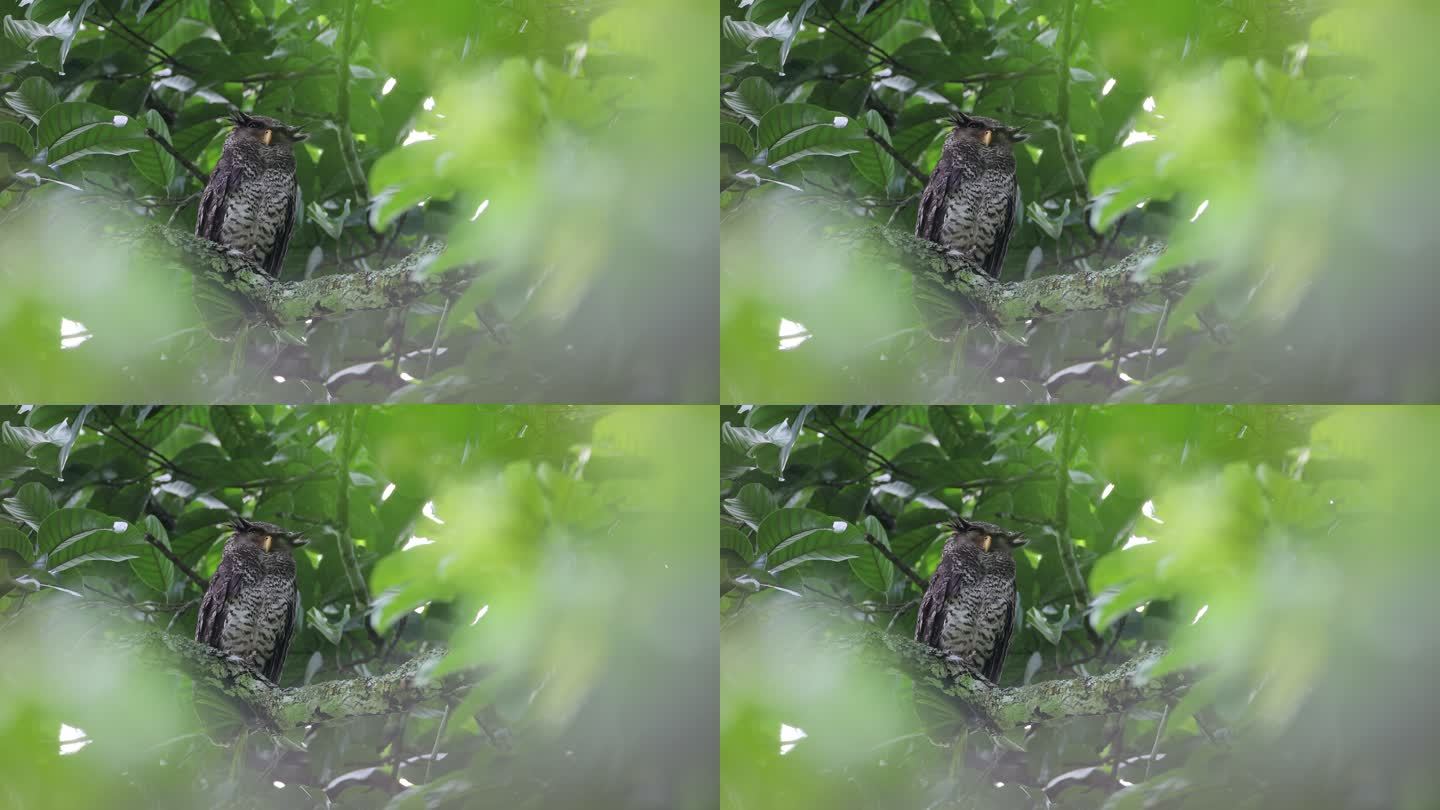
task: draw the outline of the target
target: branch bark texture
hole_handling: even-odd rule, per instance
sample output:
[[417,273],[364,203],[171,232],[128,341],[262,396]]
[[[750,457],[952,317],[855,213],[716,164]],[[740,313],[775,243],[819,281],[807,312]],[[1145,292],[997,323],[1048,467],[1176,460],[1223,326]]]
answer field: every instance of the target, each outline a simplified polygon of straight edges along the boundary
[[1181,268],[1154,275],[1147,270],[1165,250],[1164,244],[1152,243],[1103,270],[1073,272],[1008,283],[998,282],[966,265],[962,260],[945,255],[936,245],[905,232],[882,226],[869,226],[841,232],[834,237],[849,244],[855,253],[893,263],[914,275],[918,285],[927,284],[952,301],[956,314],[977,325],[1000,326],[1076,312],[1116,309],[1152,295],[1175,295],[1197,277],[1194,268]]
[[242,300],[254,321],[279,326],[314,318],[332,318],[352,312],[388,309],[405,306],[431,293],[458,294],[472,279],[471,271],[455,270],[433,275],[423,273],[425,265],[444,252],[446,246],[437,242],[380,270],[336,274],[292,282],[276,281],[260,273],[250,261],[226,254],[218,245],[186,232],[156,224],[112,237],[133,247],[143,255],[174,257],[177,253],[181,261],[199,278],[213,283]]
[[221,652],[187,638],[160,632],[149,632],[123,638],[120,645],[135,648],[145,656],[179,662],[199,684],[218,690],[247,707],[259,725],[271,731],[281,731],[348,718],[396,713],[408,710],[421,702],[455,696],[477,683],[485,674],[474,670],[433,679],[427,674],[446,654],[442,649],[419,655],[381,676],[321,682],[302,687],[278,688],[242,664],[227,659]]
[[953,667],[938,650],[897,635],[876,631],[868,631],[843,640],[847,644],[860,648],[866,658],[876,665],[907,675],[958,698],[999,730],[1075,717],[1097,716],[1119,713],[1147,700],[1171,698],[1185,692],[1190,680],[1182,673],[1174,673],[1158,678],[1148,678],[1147,671],[1164,653],[1164,649],[1154,649],[1137,655],[1108,672],[1097,676],[1039,682],[1025,686],[1002,688],[993,686],[966,675],[957,676]]

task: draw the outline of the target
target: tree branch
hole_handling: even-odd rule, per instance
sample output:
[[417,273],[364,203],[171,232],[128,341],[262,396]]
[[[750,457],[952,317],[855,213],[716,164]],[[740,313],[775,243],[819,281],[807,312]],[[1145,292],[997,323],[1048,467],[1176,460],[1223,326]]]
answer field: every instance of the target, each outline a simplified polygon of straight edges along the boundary
[[927,589],[928,585],[927,581],[921,577],[909,566],[905,563],[888,548],[867,532],[863,538],[878,551],[923,592]]
[[144,535],[144,539],[164,556],[199,587],[203,594],[208,588],[208,580],[197,573],[177,556],[167,547],[148,533]]
[[1075,143],[1075,139],[1070,124],[1070,64],[1074,43],[1072,36],[1076,2],[1066,2],[1064,8],[1059,43],[1061,58],[1057,67],[1057,109],[1058,139],[1062,161],[1076,197],[1082,205],[1082,211],[1088,204],[1088,185]]
[[144,656],[177,661],[198,683],[219,691],[247,707],[259,727],[278,732],[331,721],[404,712],[425,701],[454,696],[478,683],[487,673],[473,669],[436,679],[428,674],[446,653],[442,649],[418,655],[385,674],[374,677],[321,682],[302,687],[278,688],[242,664],[231,660],[217,650],[184,637],[158,632],[149,632],[120,638],[118,645],[140,650]]
[[[354,46],[353,21],[357,0],[349,0],[345,4],[339,37],[337,41],[340,59],[337,69],[337,121],[339,129],[339,141],[344,165],[355,194],[367,210],[369,204],[368,191],[364,171],[356,148],[356,144],[350,121],[350,60]],[[367,213],[366,222],[370,221]]]
[[928,176],[907,159],[886,140],[873,130],[866,128],[866,135],[893,158],[904,169],[919,182],[922,187],[928,183]]
[[1026,686],[999,688],[957,672],[940,651],[904,637],[872,630],[840,638],[841,644],[858,648],[871,663],[910,677],[964,701],[965,705],[998,731],[1062,719],[1122,713],[1140,703],[1154,699],[1170,698],[1186,691],[1190,680],[1182,672],[1151,679],[1147,673],[1166,651],[1156,648],[1138,654],[1108,672],[1097,676],[1038,682]]
[[208,175],[176,149],[153,129],[147,128],[144,133],[170,154],[193,176],[204,186],[208,181]]
[[902,231],[877,225],[842,230],[831,237],[849,245],[854,253],[874,257],[915,275],[918,296],[944,305],[943,317],[964,324],[998,326],[1078,312],[1121,308],[1147,296],[1176,294],[1198,275],[1195,268],[1176,268],[1154,276],[1148,269],[1166,248],[1157,242],[1140,249],[1110,267],[1096,271],[1081,271],[1006,283],[999,282],[979,272],[959,258],[946,255],[937,245]]
[[274,280],[257,271],[255,265],[242,258],[227,255],[218,245],[183,231],[152,223],[133,231],[112,235],[113,239],[139,249],[144,254],[173,258],[178,252],[183,264],[200,278],[216,284],[244,301],[250,317],[257,322],[280,326],[309,319],[332,318],[359,311],[388,309],[405,306],[429,294],[458,295],[468,284],[475,274],[473,270],[453,270],[433,275],[424,275],[423,267],[445,251],[444,243],[434,243],[384,269],[328,275],[301,281],[283,282]]
[[352,597],[365,618],[364,624],[368,635],[378,651],[382,649],[382,640],[370,622],[371,598],[363,572],[357,558],[353,539],[350,532],[349,509],[350,465],[355,444],[355,408],[346,406],[342,411],[340,426],[340,463],[337,475],[337,546],[344,571],[352,591]]

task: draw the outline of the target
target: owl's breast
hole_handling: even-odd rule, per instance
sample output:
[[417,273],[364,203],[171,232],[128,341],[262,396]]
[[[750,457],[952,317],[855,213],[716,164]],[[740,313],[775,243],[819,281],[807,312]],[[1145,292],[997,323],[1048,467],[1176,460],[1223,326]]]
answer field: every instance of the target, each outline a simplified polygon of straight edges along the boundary
[[228,196],[222,228],[222,236],[227,246],[243,251],[254,250],[262,254],[268,253],[274,245],[280,229],[288,214],[289,199],[294,183],[293,175],[276,168],[267,168],[258,175],[242,181],[237,190]]

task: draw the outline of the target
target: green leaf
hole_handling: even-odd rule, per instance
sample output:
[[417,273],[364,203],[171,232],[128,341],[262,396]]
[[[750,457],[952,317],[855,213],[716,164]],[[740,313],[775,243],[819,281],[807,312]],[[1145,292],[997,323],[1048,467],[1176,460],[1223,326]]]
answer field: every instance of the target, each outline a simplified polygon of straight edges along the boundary
[[59,64],[63,71],[64,62],[67,59],[75,37],[78,33],[81,26],[95,0],[83,0],[79,8],[69,22],[68,28],[60,37]]
[[9,549],[18,553],[27,563],[33,561],[35,554],[34,543],[30,536],[15,527],[7,525],[0,525],[0,549]]
[[63,102],[53,106],[42,116],[38,131],[38,141],[47,151],[47,160],[53,167],[68,162],[67,156],[78,156],[84,149],[86,154],[116,154],[123,148],[125,153],[136,150],[134,146],[126,147],[121,144],[135,139],[137,131],[144,135],[135,121],[126,116],[88,102]]
[[736,519],[755,529],[778,507],[778,501],[768,488],[758,483],[751,483],[744,485],[736,496],[725,500],[722,505],[726,512]]
[[752,76],[743,80],[737,88],[724,94],[724,100],[728,107],[754,124],[758,125],[765,114],[779,103],[778,93],[767,81],[760,77]]
[[[143,550],[137,549],[135,558],[131,562],[131,568],[140,579],[149,587],[161,593],[168,593],[173,586],[177,573],[177,568],[162,552],[147,543],[147,548]],[[163,526],[155,516],[147,514],[138,528],[143,532],[173,551],[168,534]]]
[[863,542],[857,529],[852,525],[815,511],[806,509],[779,509],[762,522],[758,535],[758,547],[766,556],[766,566],[773,574],[803,562],[813,560],[825,560],[838,561],[851,559],[859,553],[855,546],[857,542]]
[[44,486],[36,482],[30,482],[22,486],[15,495],[6,499],[3,504],[5,511],[18,520],[34,529],[38,529],[43,522],[56,510],[56,505],[50,491]]
[[953,53],[962,53],[968,50],[967,46],[975,36],[975,24],[971,14],[979,15],[974,9],[971,0],[930,0],[930,15],[936,31],[945,47]]
[[0,145],[9,144],[18,148],[26,158],[33,156],[34,151],[34,138],[30,131],[16,121],[8,120],[0,120]]
[[753,559],[755,552],[754,545],[746,534],[731,526],[726,526],[721,528],[721,548],[735,550],[747,563]]
[[778,470],[782,475],[794,446],[803,429],[806,419],[815,406],[811,405],[806,405],[801,408],[793,423],[789,428],[788,436],[780,446],[780,450],[778,462]]
[[[744,127],[733,121],[722,121],[720,129],[720,140],[722,144],[728,144],[734,146],[743,154],[746,159],[753,157],[755,146],[752,133]],[[4,131],[0,129],[0,143],[4,138]]]
[[90,412],[96,407],[92,405],[84,405],[75,419],[74,424],[68,427],[68,434],[61,444],[57,464],[57,474],[63,472],[76,441],[79,437]]
[[779,66],[783,68],[795,39],[802,28],[806,16],[816,0],[803,0],[791,20],[789,31],[781,43],[779,55]]
[[758,142],[766,151],[766,161],[773,166],[791,162],[784,159],[820,147],[833,146],[855,140],[857,129],[848,117],[814,105],[798,103],[778,104],[766,113],[759,124]]
[[767,554],[789,542],[822,529],[830,531],[836,522],[833,517],[812,510],[800,508],[788,508],[777,510],[766,517],[760,524],[757,535],[757,549],[760,554]]
[[[149,181],[162,188],[167,188],[174,179],[179,165],[173,155],[147,135],[145,144],[131,155],[131,162],[139,173]],[[171,141],[170,129],[158,111],[151,109],[145,111],[144,124],[169,144]]]
[[[898,165],[893,157],[867,135],[867,141],[851,158],[852,164],[861,175],[882,190],[888,190],[898,171]],[[866,110],[863,121],[865,127],[887,142],[891,142],[889,126],[877,110]]]
[[[46,566],[52,570],[65,562],[83,554],[94,551],[106,544],[114,544],[121,533],[115,529],[117,521],[109,515],[83,508],[65,508],[54,511],[40,525],[38,535],[39,552],[46,557]],[[83,542],[93,538],[99,539],[99,543]]]
[[[866,548],[850,561],[850,567],[860,581],[872,590],[882,594],[888,593],[894,583],[897,568],[877,549],[866,541]],[[862,524],[863,531],[890,549],[888,535],[884,528],[874,516],[866,516]]]
[[220,38],[231,52],[237,52],[256,25],[251,14],[252,4],[251,0],[210,0],[209,5],[210,17]]

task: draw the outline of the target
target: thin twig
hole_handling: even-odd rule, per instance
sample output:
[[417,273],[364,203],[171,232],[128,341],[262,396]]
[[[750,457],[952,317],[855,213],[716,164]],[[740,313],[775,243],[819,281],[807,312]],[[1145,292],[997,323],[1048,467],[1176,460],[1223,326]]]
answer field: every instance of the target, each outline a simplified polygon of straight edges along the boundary
[[186,564],[167,547],[147,532],[144,536],[145,540],[175,565],[178,569],[199,586],[202,592],[208,590],[208,580],[202,577]]
[[155,130],[148,128],[145,131],[146,135],[157,143],[170,154],[193,176],[203,185],[208,182],[209,176],[196,165],[177,150],[167,141],[160,136]]
[[[1073,29],[1076,2],[1066,2],[1064,6],[1059,43],[1061,57],[1057,66],[1057,110],[1058,138],[1063,165],[1073,188],[1073,193],[1082,206],[1082,213],[1089,207],[1088,184],[1075,144],[1075,140],[1070,124],[1070,63],[1074,44]],[[1085,217],[1087,225],[1089,220]]]
[[1151,751],[1146,763],[1146,768],[1145,779],[1149,781],[1152,766],[1157,754],[1160,741],[1163,732],[1168,718],[1169,705],[1167,702],[1162,711],[1162,716],[1157,727],[1156,735],[1153,743]]
[[920,182],[923,187],[928,181],[928,177],[902,155],[887,141],[874,131],[867,128],[866,132],[867,136],[888,153],[913,177]]
[[430,782],[431,767],[436,758],[440,741],[447,723],[450,706],[447,702],[439,725],[437,731],[430,756],[426,764],[426,784]]
[[[1085,581],[1078,562],[1070,534],[1068,514],[1069,467],[1075,444],[1074,427],[1075,407],[1065,408],[1060,425],[1059,457],[1056,478],[1057,484],[1055,529],[1057,533],[1057,546],[1064,573],[1076,604],[1083,616],[1089,609],[1090,601]],[[1102,641],[1087,619],[1083,624],[1095,648],[1099,650]]]
[[382,649],[383,642],[370,621],[371,602],[368,588],[356,556],[354,542],[350,532],[349,509],[350,463],[355,444],[355,408],[345,408],[339,424],[340,430],[340,462],[337,473],[336,527],[338,532],[337,543],[344,571],[351,587],[353,599],[361,608],[365,617],[364,626],[377,651]]
[[866,541],[876,549],[899,570],[918,587],[923,591],[928,587],[927,581],[922,578],[887,547],[867,532],[864,536]]
[[[337,68],[337,104],[336,113],[340,131],[339,138],[342,161],[351,183],[353,192],[362,204],[362,208],[369,208],[365,176],[358,154],[350,121],[350,96],[349,92],[351,51],[354,46],[353,20],[355,15],[355,5],[361,0],[349,0],[345,5],[340,34],[337,43],[341,55]],[[370,221],[367,215],[365,219],[368,227]]]

